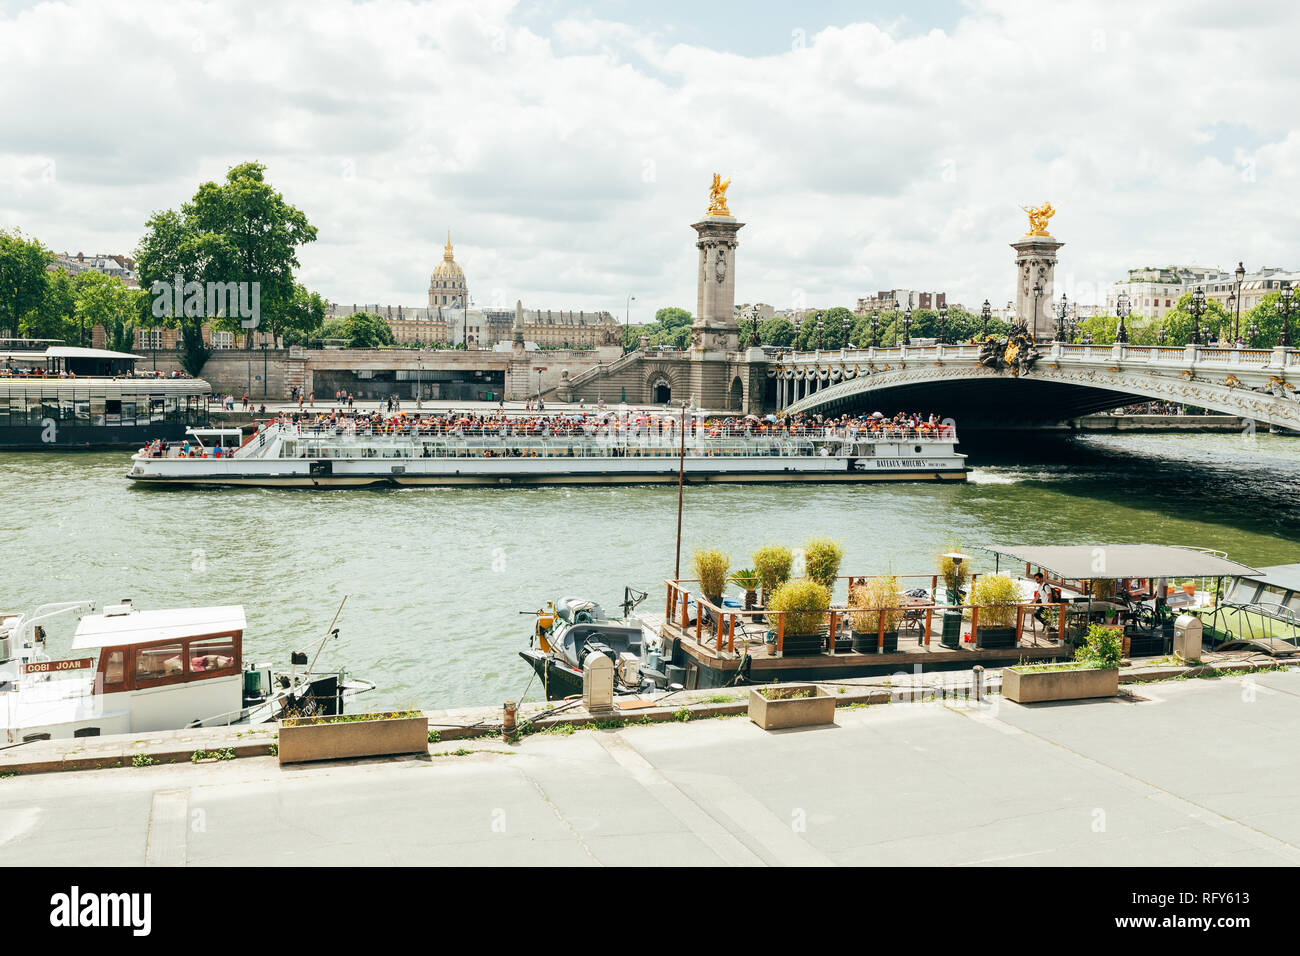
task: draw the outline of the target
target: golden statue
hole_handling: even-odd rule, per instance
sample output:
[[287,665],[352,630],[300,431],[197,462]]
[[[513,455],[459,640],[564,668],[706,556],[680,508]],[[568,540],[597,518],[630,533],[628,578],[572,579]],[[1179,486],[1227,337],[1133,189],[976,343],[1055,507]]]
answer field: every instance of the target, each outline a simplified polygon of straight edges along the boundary
[[723,181],[718,173],[714,173],[710,193],[710,200],[706,215],[731,217],[726,201],[726,191],[730,184],[730,179]]
[[1033,208],[1027,207],[1021,207],[1028,215],[1030,228],[1026,236],[1049,236],[1047,229],[1048,222],[1056,213],[1051,203],[1046,203],[1041,206]]

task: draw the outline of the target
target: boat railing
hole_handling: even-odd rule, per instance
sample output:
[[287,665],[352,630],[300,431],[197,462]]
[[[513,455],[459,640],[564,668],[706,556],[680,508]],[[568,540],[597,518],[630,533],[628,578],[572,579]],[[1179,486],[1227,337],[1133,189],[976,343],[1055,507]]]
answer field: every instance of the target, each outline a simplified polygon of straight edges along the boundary
[[[1026,617],[1033,617],[1039,608],[1057,611],[1056,620],[1051,627],[1056,639],[1064,644],[1068,617],[1068,602],[999,604],[937,603],[932,589],[929,598],[891,607],[871,608],[833,605],[824,611],[775,611],[764,608],[744,609],[718,605],[700,594],[693,594],[684,586],[698,581],[666,579],[665,622],[703,647],[711,646],[716,654],[736,654],[736,644],[772,644],[775,657],[784,655],[788,627],[806,637],[821,637],[826,642],[825,654],[845,653],[842,636],[864,618],[876,621],[873,653],[885,653],[886,622],[893,617],[898,623],[895,632],[905,629],[916,632],[918,646],[930,647],[937,613],[942,627],[947,611],[962,615],[956,638],[979,644],[983,628],[979,619],[1007,619],[1014,613],[1014,646],[1019,646],[1026,635]],[[1052,633],[1047,630],[1031,633],[1035,641]],[[899,578],[938,577],[933,575],[893,575]],[[868,578],[882,575],[856,577],[852,581],[865,583]],[[992,625],[1003,630],[1011,625]]]

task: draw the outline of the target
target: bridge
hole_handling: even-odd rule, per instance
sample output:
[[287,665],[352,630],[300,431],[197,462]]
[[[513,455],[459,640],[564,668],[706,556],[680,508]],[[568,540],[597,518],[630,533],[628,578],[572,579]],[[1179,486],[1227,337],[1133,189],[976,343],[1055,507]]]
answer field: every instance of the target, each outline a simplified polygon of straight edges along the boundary
[[1028,371],[999,370],[981,365],[979,344],[909,346],[784,354],[767,368],[769,396],[774,383],[776,409],[790,413],[840,414],[879,410],[890,415],[900,410],[937,413],[956,418],[964,427],[1000,428],[1053,423],[1133,402],[1155,400],[1199,407],[1282,428],[1300,430],[1300,395],[1294,382],[1300,379],[1300,350],[1288,348],[1260,349],[1200,346],[1077,345],[1055,342],[1038,346],[1042,354]]

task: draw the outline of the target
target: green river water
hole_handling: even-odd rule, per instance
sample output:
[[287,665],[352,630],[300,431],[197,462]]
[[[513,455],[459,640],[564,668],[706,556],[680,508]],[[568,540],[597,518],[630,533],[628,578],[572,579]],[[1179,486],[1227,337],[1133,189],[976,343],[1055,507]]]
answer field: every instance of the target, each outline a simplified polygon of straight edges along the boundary
[[[0,455],[1,610],[28,610],[43,602],[89,599],[101,605],[129,597],[144,608],[243,603],[248,616],[245,658],[287,660],[290,651],[314,646],[346,593],[340,633],[320,658],[380,684],[366,705],[435,707],[498,703],[523,693],[532,673],[516,653],[527,644],[532,618],[519,615],[559,595],[587,595],[616,608],[626,583],[651,592],[646,606],[661,611],[664,578],[673,572],[677,487],[330,490],[141,488],[124,479],[129,454],[113,453],[7,453]],[[813,534],[839,538],[846,551],[843,573],[930,571],[934,553],[955,542],[969,550],[982,543],[1163,543],[1213,547],[1254,566],[1300,561],[1300,438],[1205,435],[1134,435],[1050,442],[1033,436],[1011,449],[972,451],[969,483],[687,487],[683,540],[683,570],[694,546],[721,546],[741,568],[756,547],[774,541],[796,546]],[[50,628],[52,655],[65,655],[72,626]],[[541,698],[535,681],[526,699]]]

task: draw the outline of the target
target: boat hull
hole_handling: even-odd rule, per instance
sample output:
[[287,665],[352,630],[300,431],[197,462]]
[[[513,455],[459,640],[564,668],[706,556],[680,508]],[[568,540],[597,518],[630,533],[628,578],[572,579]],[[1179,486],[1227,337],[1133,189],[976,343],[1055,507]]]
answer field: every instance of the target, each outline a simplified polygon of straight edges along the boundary
[[535,649],[519,651],[521,658],[528,662],[542,682],[547,700],[559,700],[569,697],[580,696],[583,692],[581,672],[545,652]]

